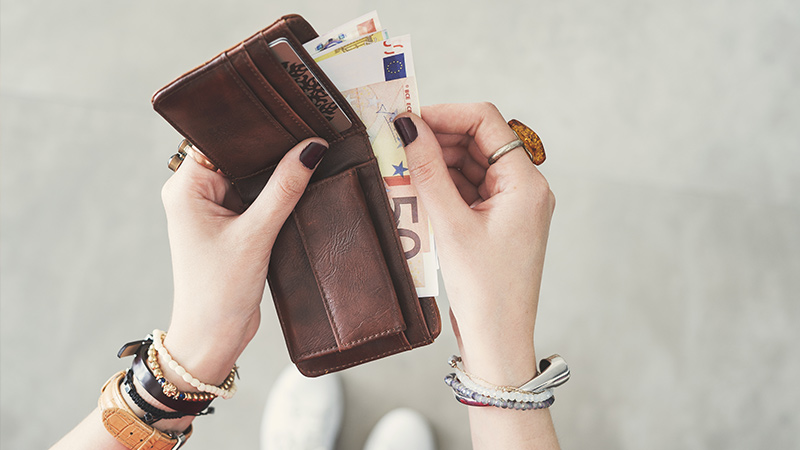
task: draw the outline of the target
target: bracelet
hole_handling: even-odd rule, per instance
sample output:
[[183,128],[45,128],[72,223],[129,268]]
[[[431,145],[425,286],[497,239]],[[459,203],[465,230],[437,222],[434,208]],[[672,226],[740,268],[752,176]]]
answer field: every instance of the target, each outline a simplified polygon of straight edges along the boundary
[[[226,400],[233,397],[237,390],[234,380],[238,373],[238,366],[234,366],[226,379],[220,386],[204,383],[194,377],[176,361],[172,357],[163,343],[166,333],[157,329],[153,331],[153,342],[149,350],[148,362],[157,379],[162,386],[166,395],[188,401],[204,401],[209,398],[221,397]],[[168,362],[169,367],[179,376],[194,387],[202,393],[184,393],[179,391],[175,385],[166,380],[157,358],[157,354],[162,355]]]
[[172,409],[189,414],[196,414],[208,408],[213,398],[206,401],[188,401],[167,396],[164,392],[162,385],[155,376],[152,370],[147,363],[147,356],[152,338],[142,342],[141,346],[137,351],[132,366],[133,373],[136,378],[149,394],[159,402]]
[[505,409],[526,410],[535,410],[548,408],[555,402],[555,397],[550,393],[549,397],[541,401],[524,401],[503,399],[481,394],[466,387],[454,372],[445,377],[445,383],[455,391],[456,399],[463,404],[470,406],[491,406]]
[[126,373],[124,380],[125,390],[136,405],[145,412],[143,419],[148,426],[160,420],[175,419],[190,416],[198,416],[214,413],[214,408],[210,408],[205,412],[194,414],[190,414],[179,411],[165,411],[158,408],[149,403],[139,395],[133,381],[133,372],[130,368]]
[[547,389],[540,392],[531,392],[508,386],[494,386],[482,379],[468,373],[464,370],[460,368],[458,363],[461,362],[461,358],[453,355],[448,362],[455,371],[455,374],[460,382],[467,388],[482,395],[509,401],[536,402],[541,402],[546,400],[552,396],[552,389]]
[[540,373],[536,374],[531,380],[519,387],[507,386],[496,386],[476,376],[470,374],[458,364],[463,361],[460,357],[453,355],[447,363],[456,371],[445,377],[445,383],[453,389],[457,400],[463,404],[474,406],[492,406],[506,409],[527,410],[541,409],[550,407],[555,400],[552,389],[565,383],[570,378],[570,372],[565,360],[558,355],[553,355],[541,361],[539,365]]

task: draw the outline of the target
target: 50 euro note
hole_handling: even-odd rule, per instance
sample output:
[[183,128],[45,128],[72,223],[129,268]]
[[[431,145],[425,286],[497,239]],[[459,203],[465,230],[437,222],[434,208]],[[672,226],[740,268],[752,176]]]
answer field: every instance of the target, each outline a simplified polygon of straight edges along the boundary
[[406,35],[369,45],[354,48],[317,63],[346,98],[366,127],[397,223],[398,230],[418,296],[438,296],[438,264],[432,230],[426,213],[419,199],[412,180],[409,176],[406,156],[400,139],[392,123],[397,114],[408,111],[420,114],[410,37]]
[[408,173],[408,166],[405,152],[398,134],[392,123],[397,114],[408,111],[420,114],[416,83],[415,77],[406,77],[345,90],[343,94],[364,123],[383,178],[390,204],[393,210],[401,241],[418,296],[438,296],[437,262],[434,240],[427,214],[419,199],[414,185]]

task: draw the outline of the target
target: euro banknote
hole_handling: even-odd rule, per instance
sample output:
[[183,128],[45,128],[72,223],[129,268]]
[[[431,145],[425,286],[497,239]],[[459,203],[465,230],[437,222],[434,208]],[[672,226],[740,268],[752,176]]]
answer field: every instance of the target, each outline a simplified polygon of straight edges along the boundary
[[397,223],[398,231],[418,296],[438,296],[438,266],[433,235],[427,215],[418,197],[413,181],[409,175],[407,159],[400,139],[392,123],[397,115],[406,111],[421,114],[414,67],[410,36],[406,35],[375,42],[371,39],[363,41],[363,45],[350,45],[343,43],[333,47],[332,56],[319,59],[318,64],[345,97],[366,127]]

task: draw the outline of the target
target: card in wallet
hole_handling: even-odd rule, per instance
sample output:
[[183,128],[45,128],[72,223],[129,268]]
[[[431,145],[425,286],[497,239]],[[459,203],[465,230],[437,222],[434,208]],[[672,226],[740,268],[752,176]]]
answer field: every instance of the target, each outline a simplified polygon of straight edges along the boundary
[[[329,149],[318,166],[306,191],[279,233],[272,252],[268,275],[268,282],[292,362],[307,376],[319,376],[434,342],[442,326],[434,297],[418,298],[398,235],[394,218],[365,127],[344,98],[301,45],[318,36],[311,26],[299,15],[288,15],[160,89],[153,97],[153,107],[227,176],[246,204],[251,203],[260,192],[284,154],[301,140],[317,135],[329,142]],[[269,46],[279,40],[288,43],[312,75],[352,124],[343,131],[341,117],[334,124],[332,110],[323,114],[307,94],[308,86],[299,86]]]

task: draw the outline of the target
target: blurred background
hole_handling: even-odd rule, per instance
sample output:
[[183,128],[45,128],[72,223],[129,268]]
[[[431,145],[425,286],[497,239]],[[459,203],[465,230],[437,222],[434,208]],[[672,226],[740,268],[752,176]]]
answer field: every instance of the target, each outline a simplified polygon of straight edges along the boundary
[[[516,118],[536,129],[545,144],[549,160],[541,167],[557,197],[545,271],[536,338],[538,356],[561,353],[572,367],[573,379],[559,391],[552,413],[564,448],[736,449],[800,447],[800,350],[800,2],[786,0],[485,2],[248,1],[3,0],[0,4],[1,285],[0,290],[0,446],[5,449],[43,449],[54,443],[93,408],[104,380],[130,363],[113,357],[121,344],[168,325],[172,291],[170,259],[159,189],[170,174],[165,165],[181,138],[149,106],[154,90],[287,13],[301,13],[320,33],[376,8],[391,35],[412,34],[421,103],[493,101],[507,118]],[[434,345],[343,372],[347,408],[338,449],[360,449],[374,423],[398,405],[416,408],[431,421],[442,450],[470,448],[466,413],[442,381],[448,356],[458,350],[447,322],[441,337]],[[198,419],[190,449],[257,448],[260,417],[270,386],[288,359],[272,303],[266,298],[261,331],[241,359],[240,395],[217,406],[217,414]],[[445,317],[449,302],[444,294],[437,299]]]

